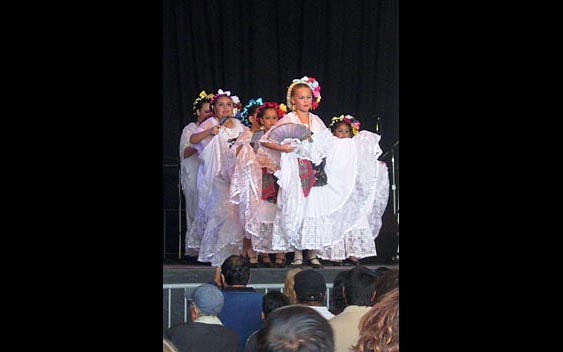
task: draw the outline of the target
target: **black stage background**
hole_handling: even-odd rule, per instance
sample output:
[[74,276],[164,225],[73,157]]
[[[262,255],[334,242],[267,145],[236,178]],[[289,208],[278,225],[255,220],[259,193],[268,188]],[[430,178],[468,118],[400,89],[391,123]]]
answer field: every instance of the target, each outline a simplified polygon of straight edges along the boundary
[[363,130],[376,131],[376,117],[381,118],[382,147],[385,151],[398,139],[399,103],[399,0],[328,0],[306,1],[294,0],[260,1],[238,0],[204,0],[184,1],[168,0],[164,2],[163,33],[163,105],[164,127],[163,156],[165,160],[178,160],[178,145],[182,128],[192,120],[192,102],[200,91],[215,92],[220,88],[231,91],[240,97],[243,105],[251,98],[262,97],[266,100],[285,102],[287,87],[292,80],[306,75],[316,77],[321,85],[322,101],[316,113],[327,123],[333,115],[350,114],[361,120]]

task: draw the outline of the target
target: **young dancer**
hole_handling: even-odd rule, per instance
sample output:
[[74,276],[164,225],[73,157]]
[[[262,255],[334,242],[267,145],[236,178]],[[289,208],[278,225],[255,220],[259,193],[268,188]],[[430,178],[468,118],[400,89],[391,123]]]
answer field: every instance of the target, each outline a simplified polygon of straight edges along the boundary
[[341,265],[343,260],[348,259],[353,265],[359,265],[359,259],[376,255],[375,239],[378,234],[382,224],[381,219],[387,205],[389,193],[389,184],[386,163],[376,160],[382,153],[378,143],[380,139],[379,135],[368,131],[360,131],[360,122],[351,115],[340,115],[332,118],[329,127],[334,135],[339,140],[335,141],[336,148],[348,154],[354,153],[358,156],[356,166],[355,179],[349,179],[355,184],[353,193],[367,195],[354,215],[355,223],[345,231],[343,239],[330,246],[319,250],[319,257],[332,261],[336,265]]
[[242,132],[248,129],[238,119],[234,118],[237,109],[240,109],[240,102],[237,96],[231,95],[231,91],[224,91],[220,89],[210,103],[215,116],[203,122],[190,138],[190,142],[196,146],[201,162],[198,173],[198,208],[195,220],[189,235],[190,241],[186,244],[187,248],[199,249],[198,261],[203,262],[209,262],[214,266],[220,266],[227,257],[234,254],[239,255],[242,251],[242,244],[244,236],[244,230],[240,222],[237,205],[230,202],[230,184],[236,158],[234,148],[230,148]]
[[[186,242],[187,244],[190,230],[192,226],[197,208],[197,201],[198,197],[197,190],[197,175],[200,163],[200,160],[197,154],[197,150],[189,142],[191,135],[196,131],[200,124],[212,115],[210,107],[210,102],[214,94],[208,94],[202,90],[193,103],[192,107],[192,111],[196,118],[196,122],[192,122],[185,126],[181,134],[179,151],[181,163],[180,176],[181,185],[185,200],[186,226]],[[192,250],[184,254],[191,256],[197,256],[197,251]]]
[[[301,267],[304,263],[302,251],[308,249],[308,262],[315,268],[321,268],[322,266],[316,255],[316,250],[321,248],[323,243],[319,238],[319,228],[307,228],[308,221],[304,222],[305,200],[301,199],[303,195],[296,194],[295,189],[297,185],[293,182],[293,188],[288,183],[282,191],[282,204],[278,204],[278,211],[274,222],[273,249],[277,250],[294,251],[293,267]],[[313,135],[322,133],[326,128],[324,122],[316,115],[310,112],[318,107],[321,99],[320,92],[321,88],[317,80],[313,77],[304,76],[300,79],[293,80],[287,91],[287,105],[292,111],[277,123],[275,128],[290,123],[302,125],[309,129]],[[325,163],[323,159],[313,163],[307,159],[301,159],[293,152],[298,148],[296,144],[290,141],[279,144],[271,142],[268,137],[273,129],[263,137],[261,142],[265,147],[287,155],[294,154],[288,158],[282,155],[272,155],[271,159],[288,165],[287,170],[291,172],[290,168],[301,167],[297,173],[306,197],[312,192],[312,188],[326,186],[326,176],[324,170]],[[322,201],[319,197],[314,196],[306,199],[308,203]],[[302,230],[305,224],[305,231]],[[284,163],[282,159],[286,159]]]

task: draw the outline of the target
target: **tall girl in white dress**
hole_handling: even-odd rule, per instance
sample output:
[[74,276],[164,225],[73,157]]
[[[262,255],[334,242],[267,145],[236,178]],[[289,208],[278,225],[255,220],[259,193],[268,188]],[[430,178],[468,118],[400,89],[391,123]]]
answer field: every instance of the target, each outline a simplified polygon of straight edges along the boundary
[[[302,250],[308,249],[308,259],[311,265],[316,268],[322,267],[316,256],[316,249],[321,248],[321,243],[318,238],[319,233],[306,233],[302,231],[304,224],[303,220],[305,200],[298,193],[299,184],[293,182],[292,187],[287,183],[281,185],[279,180],[280,192],[278,196],[278,211],[274,222],[272,246],[274,250],[294,251],[294,259],[292,265],[298,267],[304,265]],[[320,93],[320,86],[316,79],[305,76],[292,82],[288,88],[287,99],[287,105],[292,111],[279,120],[275,127],[290,123],[301,124],[308,128],[313,134],[321,134],[326,128],[324,122],[316,115],[309,111],[318,107],[321,98]],[[278,179],[289,179],[290,168],[296,171],[298,161],[296,153],[291,153],[297,148],[293,143],[279,144],[269,142],[269,132],[260,141],[265,147],[281,153],[270,152],[271,159],[279,163],[283,169],[282,163],[288,165],[285,170],[277,171],[276,176],[280,176],[285,173],[286,177],[278,177]],[[309,202],[317,197],[307,198]],[[306,191],[315,193],[311,188]]]
[[[277,250],[295,251],[293,266],[300,266],[304,264],[302,250],[308,249],[308,262],[315,268],[322,268],[317,256],[317,251],[327,251],[342,242],[346,233],[352,231],[367,231],[370,226],[366,213],[372,204],[375,193],[375,177],[362,177],[363,165],[367,163],[359,157],[371,151],[363,146],[371,143],[358,143],[352,139],[340,139],[334,136],[319,117],[309,112],[320,100],[320,87],[314,78],[304,77],[290,84],[287,96],[288,106],[295,111],[288,114],[271,130],[263,138],[263,144],[271,150],[279,151],[280,169],[275,173],[280,187],[277,201],[278,207],[274,224],[272,240],[272,249]],[[307,126],[312,133],[311,139],[298,140],[285,133],[294,131],[295,126],[283,126],[289,123]],[[270,135],[285,138],[279,143]],[[376,156],[372,153],[364,155],[370,159]],[[369,172],[375,169],[367,167]]]

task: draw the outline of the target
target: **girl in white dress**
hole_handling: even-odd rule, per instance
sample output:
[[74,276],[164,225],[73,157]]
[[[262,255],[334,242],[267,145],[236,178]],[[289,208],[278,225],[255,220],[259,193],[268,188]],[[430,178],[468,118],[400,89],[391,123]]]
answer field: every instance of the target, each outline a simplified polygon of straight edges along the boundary
[[376,255],[375,239],[380,231],[382,223],[381,219],[387,205],[389,194],[389,187],[388,172],[386,164],[376,159],[381,155],[382,151],[379,145],[380,135],[367,131],[360,131],[360,122],[348,114],[333,117],[329,126],[333,134],[338,138],[352,141],[351,145],[341,144],[339,148],[348,148],[348,153],[356,153],[362,157],[357,159],[356,185],[353,192],[368,194],[366,198],[365,207],[359,208],[355,216],[357,223],[345,232],[343,240],[336,243],[329,247],[319,250],[318,254],[321,258],[333,261],[335,265],[340,265],[344,259],[348,258],[352,264],[359,265],[359,259]]
[[[304,224],[303,213],[304,200],[298,201],[299,205],[291,201],[298,185],[294,181],[292,191],[287,183],[284,188],[281,184],[280,193],[278,197],[278,211],[274,222],[272,246],[272,250],[294,251],[294,259],[291,266],[300,267],[304,264],[302,250],[308,249],[308,260],[315,269],[323,267],[316,256],[316,250],[321,248],[317,233],[302,233]],[[295,79],[288,88],[287,97],[287,105],[292,111],[279,120],[275,127],[290,123],[304,125],[314,134],[319,134],[327,128],[321,118],[309,111],[316,108],[321,100],[320,91],[321,87],[315,78],[305,76],[300,79]],[[303,159],[297,160],[297,155],[293,152],[297,148],[292,142],[278,144],[269,141],[269,132],[261,140],[262,145],[275,152],[269,152],[270,158],[280,164],[284,162],[289,165],[295,170],[297,163],[308,162]],[[312,191],[313,185],[308,179],[306,189],[307,194]],[[288,158],[279,153],[285,154],[294,154]],[[322,184],[313,182],[318,186]],[[288,173],[286,178],[291,178]],[[295,172],[293,177],[295,181]]]
[[[187,243],[190,230],[196,213],[198,200],[197,185],[197,175],[200,163],[200,160],[197,154],[197,150],[190,142],[190,137],[203,121],[212,116],[212,112],[210,108],[210,102],[214,94],[208,94],[202,90],[193,103],[192,108],[193,113],[196,117],[196,121],[192,122],[185,126],[181,134],[179,149],[179,154],[181,162],[180,169],[180,181],[185,200],[186,228],[185,243]],[[186,252],[185,255],[194,256],[198,255],[197,251],[191,250]]]
[[[285,263],[285,254],[283,250],[272,250],[272,233],[277,207],[277,193],[278,189],[277,180],[273,174],[279,169],[279,164],[270,158],[258,141],[254,142],[257,131],[252,137],[240,138],[240,150],[237,160],[237,166],[231,187],[231,195],[239,195],[239,208],[244,225],[251,244],[248,252],[251,266],[257,267],[257,253],[261,253],[263,265],[268,266],[283,267]],[[256,119],[266,131],[271,129],[279,119],[283,117],[287,109],[284,104],[279,105],[274,102],[267,102],[258,108]],[[271,264],[270,253],[276,253],[275,263]]]
[[[260,199],[258,189],[254,187],[260,181],[260,169],[257,169],[256,157],[255,153],[258,145],[257,141],[264,133],[264,128],[258,120],[256,115],[258,110],[263,104],[263,98],[250,99],[241,114],[241,122],[250,129],[245,131],[240,135],[235,144],[237,157],[237,160],[233,176],[231,180],[231,202],[239,206],[239,214],[241,223],[244,227],[254,215]],[[253,249],[251,241],[251,234],[246,231],[243,243],[243,248],[242,255],[246,257],[251,267],[257,267],[259,260],[257,252]],[[261,259],[263,264],[267,267],[273,266],[268,254],[264,254]]]
[[235,148],[230,148],[242,132],[248,129],[237,119],[233,117],[236,113],[236,109],[240,109],[240,102],[237,96],[232,96],[230,91],[224,91],[220,89],[210,102],[215,116],[204,121],[192,135],[190,141],[198,150],[201,161],[198,173],[198,207],[194,223],[190,232],[187,248],[199,249],[198,262],[209,262],[214,266],[220,266],[226,258],[234,254],[241,254],[244,235],[244,230],[239,219],[238,206],[230,201],[230,184],[236,159]]
[[[272,250],[295,251],[293,266],[302,266],[304,262],[302,250],[308,249],[308,262],[315,268],[323,268],[317,257],[317,251],[325,252],[342,242],[349,231],[369,231],[371,223],[367,214],[374,201],[376,190],[375,168],[369,165],[375,165],[376,157],[375,149],[368,147],[374,144],[376,134],[358,136],[358,140],[337,138],[324,124],[320,118],[309,111],[320,101],[320,87],[314,78],[304,77],[293,82],[289,87],[287,97],[289,107],[294,110],[277,123],[263,138],[262,142],[273,155],[275,150],[279,159],[280,170],[275,172],[280,188],[277,200],[278,207],[274,224],[272,239]],[[300,124],[306,127],[313,133],[310,138],[297,139],[291,136]],[[296,124],[287,126],[283,127],[289,123]],[[277,156],[272,155],[272,161]]]

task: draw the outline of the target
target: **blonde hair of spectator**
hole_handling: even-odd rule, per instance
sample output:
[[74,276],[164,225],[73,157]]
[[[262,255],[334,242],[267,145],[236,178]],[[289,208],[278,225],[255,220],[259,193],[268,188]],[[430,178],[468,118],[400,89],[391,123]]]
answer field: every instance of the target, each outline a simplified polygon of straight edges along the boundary
[[284,294],[288,297],[290,305],[291,304],[297,304],[297,299],[296,294],[294,288],[294,278],[296,274],[303,270],[304,269],[297,268],[296,269],[292,269],[287,272],[284,284]]

